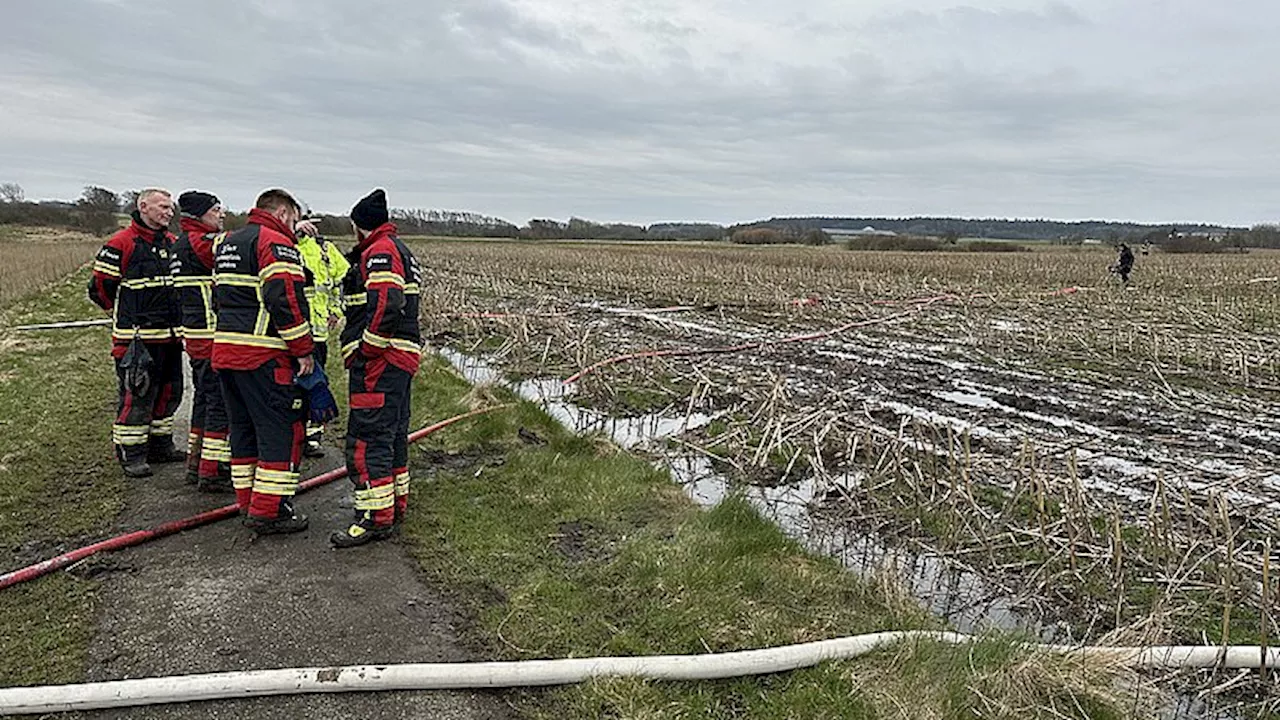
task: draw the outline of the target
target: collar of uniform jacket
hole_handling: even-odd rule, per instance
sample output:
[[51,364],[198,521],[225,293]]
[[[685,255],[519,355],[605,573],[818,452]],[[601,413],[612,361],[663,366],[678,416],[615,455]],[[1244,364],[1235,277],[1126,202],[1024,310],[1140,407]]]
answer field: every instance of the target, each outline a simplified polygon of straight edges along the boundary
[[136,209],[132,211],[132,225],[136,234],[148,240],[155,241],[160,241],[167,238],[167,228],[153,228],[147,225],[143,220],[141,216],[140,211]]
[[368,234],[363,241],[358,244],[357,250],[362,250],[368,247],[380,238],[397,234],[398,230],[394,223],[389,222],[383,224]]
[[185,216],[180,218],[180,224],[181,230],[193,235],[203,235],[209,233],[217,233],[218,229],[203,222],[197,218]]
[[293,229],[287,227],[283,222],[266,210],[255,208],[250,210],[247,222],[265,227],[285,235],[291,239],[295,239],[295,234]]

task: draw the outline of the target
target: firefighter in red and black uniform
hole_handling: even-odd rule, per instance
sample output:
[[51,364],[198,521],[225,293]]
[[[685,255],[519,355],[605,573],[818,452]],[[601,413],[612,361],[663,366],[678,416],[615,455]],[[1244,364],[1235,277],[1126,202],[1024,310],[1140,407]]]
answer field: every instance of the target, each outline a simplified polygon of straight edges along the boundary
[[388,537],[406,512],[409,491],[408,440],[411,381],[419,366],[421,342],[418,315],[421,272],[415,257],[397,236],[397,228],[389,222],[386,194],[380,188],[358,202],[350,213],[359,243],[348,257],[351,267],[342,284],[346,323],[341,337],[344,362],[349,370],[349,418],[346,445],[347,471],[356,485],[355,498],[356,517],[347,530],[334,533],[330,540],[338,548],[354,547]]
[[[183,462],[187,455],[174,447],[172,435],[174,427],[173,417],[181,401],[183,389],[180,331],[180,311],[170,272],[171,249],[175,238],[166,229],[173,216],[173,202],[167,190],[149,189],[140,193],[130,226],[114,234],[96,256],[88,289],[89,299],[113,315],[113,350],[119,382],[117,416],[113,429],[113,443],[125,476],[137,478],[152,475],[151,463]],[[141,382],[126,382],[131,367],[136,368],[146,365]],[[134,338],[141,342],[138,352],[127,353]]]
[[285,190],[273,189],[260,194],[244,228],[231,233],[216,245],[214,271],[216,319],[212,361],[219,378],[230,421],[231,473],[238,504],[246,516],[246,524],[260,534],[299,532],[307,528],[307,517],[295,509],[292,501],[297,489],[304,434],[304,398],[294,376],[310,374],[314,369],[308,307],[304,292],[305,277],[292,231],[300,216],[300,204]]
[[223,234],[225,212],[219,199],[211,194],[193,190],[178,196],[181,232],[174,248],[171,268],[181,307],[184,343],[190,360],[193,397],[188,448],[187,480],[204,492],[231,492],[229,423],[217,375],[211,366],[216,321],[213,304],[213,284],[214,246]]

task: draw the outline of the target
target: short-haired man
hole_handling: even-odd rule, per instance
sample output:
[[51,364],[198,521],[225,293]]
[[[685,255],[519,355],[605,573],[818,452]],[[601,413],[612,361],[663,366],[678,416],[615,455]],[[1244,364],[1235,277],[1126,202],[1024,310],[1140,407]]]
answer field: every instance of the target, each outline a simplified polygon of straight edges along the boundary
[[178,197],[181,232],[174,248],[171,268],[182,311],[183,337],[191,368],[193,397],[188,448],[187,480],[205,492],[231,492],[229,428],[227,415],[217,374],[211,364],[216,321],[213,303],[213,281],[214,247],[223,234],[225,214],[221,201],[212,194],[191,189]]
[[306,529],[309,519],[294,508],[304,433],[304,401],[294,375],[308,375],[314,370],[308,308],[304,292],[305,278],[292,232],[300,216],[300,205],[286,190],[270,189],[259,195],[245,227],[229,234],[216,246],[214,271],[216,318],[212,363],[218,373],[230,420],[231,472],[238,503],[250,528],[261,534],[298,532]]
[[418,315],[421,270],[414,256],[398,237],[395,225],[389,222],[386,194],[380,188],[358,202],[350,213],[358,244],[348,257],[352,266],[343,283],[346,324],[341,336],[344,361],[349,370],[349,415],[346,455],[349,476],[355,484],[355,519],[347,530],[333,533],[331,543],[339,548],[355,547],[388,537],[407,509],[409,489],[408,438],[411,381],[419,366],[421,343]]
[[[169,269],[174,236],[166,229],[173,216],[173,201],[168,191],[151,187],[139,193],[131,224],[113,235],[97,254],[88,288],[89,299],[113,316],[112,342],[118,380],[117,418],[113,427],[113,445],[125,475],[135,479],[152,475],[151,463],[181,462],[188,456],[173,446],[174,415],[182,399],[183,385],[180,334],[180,311]],[[127,353],[134,340],[139,340],[135,353]]]

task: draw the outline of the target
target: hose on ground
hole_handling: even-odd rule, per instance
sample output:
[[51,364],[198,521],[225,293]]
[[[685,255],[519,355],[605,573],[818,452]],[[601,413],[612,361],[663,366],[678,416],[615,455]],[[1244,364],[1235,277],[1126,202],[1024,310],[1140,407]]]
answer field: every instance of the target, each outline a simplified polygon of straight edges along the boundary
[[[929,631],[900,631],[869,634],[765,649],[697,655],[581,658],[503,662],[398,664],[296,668],[187,675],[68,685],[0,689],[0,715],[76,711],[222,699],[301,694],[398,690],[447,690],[565,685],[606,677],[630,677],[669,681],[710,680],[790,671],[831,660],[850,659],[905,640],[960,644],[976,639],[971,635]],[[1251,646],[1222,647],[1212,646],[1120,647],[1045,645],[1027,645],[1029,649],[1080,656],[1134,668],[1251,668],[1280,666],[1280,649]]]
[[[98,553],[131,547],[162,537],[236,516],[239,512],[236,503],[179,520],[167,522],[155,527],[124,534],[74,550],[44,561],[0,575],[0,590],[37,578],[80,561]],[[479,409],[441,421],[410,434],[408,438],[411,444],[458,422],[495,410],[502,406]],[[303,492],[330,483],[347,475],[347,469],[343,467],[306,480],[299,485],[298,492]]]

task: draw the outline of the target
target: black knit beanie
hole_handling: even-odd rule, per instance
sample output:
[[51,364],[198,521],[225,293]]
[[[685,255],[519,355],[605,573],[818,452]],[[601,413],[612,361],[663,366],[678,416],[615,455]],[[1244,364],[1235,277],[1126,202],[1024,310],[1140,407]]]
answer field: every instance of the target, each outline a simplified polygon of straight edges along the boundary
[[386,195],[384,190],[379,188],[360,200],[351,210],[350,217],[354,224],[359,228],[366,231],[372,231],[389,221],[389,216]]
[[182,214],[195,218],[200,218],[214,207],[220,204],[220,201],[214,194],[192,190],[181,194],[178,199],[178,204]]

